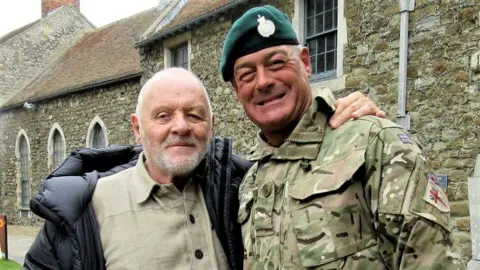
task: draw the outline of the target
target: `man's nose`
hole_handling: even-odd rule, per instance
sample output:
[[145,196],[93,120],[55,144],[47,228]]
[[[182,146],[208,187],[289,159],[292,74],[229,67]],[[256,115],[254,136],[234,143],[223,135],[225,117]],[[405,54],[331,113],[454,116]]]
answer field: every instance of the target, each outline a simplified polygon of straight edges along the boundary
[[183,116],[179,116],[175,117],[171,131],[175,134],[180,136],[187,135],[191,131],[191,127],[187,119],[186,120],[186,116],[182,115]]
[[264,68],[259,68],[257,71],[257,90],[262,91],[267,91],[271,89],[274,84],[274,81],[268,69]]

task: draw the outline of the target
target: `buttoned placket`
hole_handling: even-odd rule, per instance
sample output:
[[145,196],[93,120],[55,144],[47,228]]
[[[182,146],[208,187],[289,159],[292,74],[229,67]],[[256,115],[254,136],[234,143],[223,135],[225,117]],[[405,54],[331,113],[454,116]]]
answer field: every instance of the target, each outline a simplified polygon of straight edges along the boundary
[[[210,248],[213,244],[207,232],[204,231],[205,225],[205,219],[202,214],[201,200],[203,199],[194,181],[192,180],[188,182],[183,191],[186,231],[186,236],[189,247],[192,265],[192,269],[204,269],[213,268],[211,263],[213,263],[212,258],[213,252],[210,252]],[[207,263],[209,267],[206,267]]]

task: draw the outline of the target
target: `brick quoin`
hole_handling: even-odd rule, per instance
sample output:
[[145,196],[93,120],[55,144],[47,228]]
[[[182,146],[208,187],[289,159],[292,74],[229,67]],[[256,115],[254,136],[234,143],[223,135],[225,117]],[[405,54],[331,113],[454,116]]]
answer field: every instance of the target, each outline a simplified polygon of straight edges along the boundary
[[60,7],[69,5],[73,5],[78,9],[80,9],[80,0],[42,0],[41,4],[42,6],[42,18],[47,16],[49,12],[50,12]]

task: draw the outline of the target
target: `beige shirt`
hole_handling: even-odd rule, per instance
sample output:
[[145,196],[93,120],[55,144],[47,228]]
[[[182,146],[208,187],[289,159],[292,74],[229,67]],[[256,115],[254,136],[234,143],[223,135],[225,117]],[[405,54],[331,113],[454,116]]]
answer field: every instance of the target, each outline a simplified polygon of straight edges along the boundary
[[92,199],[92,203],[98,223],[107,269],[227,269],[229,264],[216,234],[212,229],[204,198],[199,185],[192,180],[188,181],[182,193],[172,184],[160,185],[152,179],[146,170],[142,153],[136,166],[111,176],[100,179],[98,183]]

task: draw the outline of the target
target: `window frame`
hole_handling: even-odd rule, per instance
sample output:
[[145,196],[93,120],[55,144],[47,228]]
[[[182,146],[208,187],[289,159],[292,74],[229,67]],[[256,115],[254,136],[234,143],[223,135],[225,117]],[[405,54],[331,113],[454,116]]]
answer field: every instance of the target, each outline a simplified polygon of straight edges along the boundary
[[55,130],[52,137],[53,143],[53,153],[52,151],[53,157],[53,167],[55,168],[59,166],[63,161],[65,157],[65,143],[62,136],[59,131],[56,128]]
[[[336,60],[336,70],[326,72],[325,74],[321,73],[310,78],[310,83],[315,86],[325,86],[329,87],[333,90],[345,88],[344,63],[344,47],[348,40],[347,35],[346,19],[344,14],[345,4],[345,0],[338,0],[337,7],[337,26],[336,30],[337,34],[336,51],[337,49]],[[294,0],[294,15],[292,19],[292,23],[300,43],[306,46],[306,38],[305,40],[306,32],[306,0]]]
[[47,146],[48,160],[48,169],[50,173],[52,171],[60,164],[56,164],[55,159],[56,161],[55,152],[55,141],[54,137],[56,133],[57,131],[58,133],[62,143],[61,151],[60,152],[61,156],[63,156],[62,160],[60,163],[66,158],[66,141],[63,130],[62,129],[60,125],[56,122],[52,125],[52,126],[49,133]]
[[[171,67],[181,67],[187,69],[188,69],[189,60],[188,53],[188,42],[185,42],[174,48],[170,49],[171,50],[172,60]],[[176,54],[182,54],[183,60],[182,64],[180,66],[180,63],[176,63],[177,61],[177,57],[181,56]],[[185,60],[186,57],[186,62]]]
[[[24,129],[20,129],[17,135],[15,143],[15,152],[17,172],[17,176],[16,178],[17,182],[16,195],[18,214],[19,217],[30,217],[30,209],[29,204],[31,197],[31,178],[32,174],[31,167],[31,148],[29,139]],[[22,150],[26,148],[26,153]]]
[[29,173],[30,161],[29,162],[30,150],[27,141],[24,135],[21,135],[19,139],[20,164],[20,188],[21,192],[20,201],[20,206],[23,208],[29,208],[30,194],[29,189],[30,177]]
[[104,131],[100,124],[98,122],[96,123],[95,123],[92,129],[91,138],[91,148],[102,148],[106,146],[105,141],[105,136]]
[[191,71],[192,54],[191,35],[190,31],[179,35],[163,41],[162,45],[164,49],[164,68],[174,67],[173,62],[173,52],[180,47],[187,45],[187,58],[188,64],[186,69]]
[[[314,55],[311,54],[310,57],[317,56],[315,57],[321,56],[325,57],[324,66],[326,70],[327,62],[327,53],[332,52],[334,53],[334,64],[335,68],[330,70],[318,73],[319,72],[313,73],[313,69],[317,69],[317,62],[313,63],[312,61],[312,72],[311,81],[318,81],[332,78],[336,77],[337,73],[337,67],[338,33],[338,0],[329,0],[324,0],[323,11],[320,13],[316,13],[314,12],[312,16],[308,17],[307,13],[308,13],[307,9],[308,7],[307,3],[304,3],[304,9],[305,39],[303,43],[307,47],[309,41],[315,40],[317,48],[316,49],[317,53]],[[308,31],[308,27],[307,20],[313,18],[313,27],[316,28],[317,24],[316,17],[321,15],[323,19],[322,27],[325,28],[325,16],[328,11],[333,11],[332,28],[327,30],[322,29],[323,31],[316,32],[316,29],[313,30],[313,35],[307,37]],[[319,53],[318,50],[318,43],[322,37],[326,37],[332,34],[334,35],[334,50],[327,50],[327,42],[325,38],[324,50]],[[332,1],[332,9],[325,10],[325,1]],[[304,0],[305,2],[312,1],[314,2],[314,8],[316,11],[316,0]],[[337,21],[334,21],[335,15],[335,11],[336,9]],[[336,1],[337,5],[333,4]],[[315,61],[319,61],[318,59]]]
[[109,144],[108,134],[108,130],[105,125],[101,118],[98,115],[94,117],[94,118],[90,123],[87,133],[86,140],[86,147],[89,148],[93,148],[93,144],[94,128],[97,124],[100,126],[103,133],[104,139],[104,146],[102,147],[107,147]]

